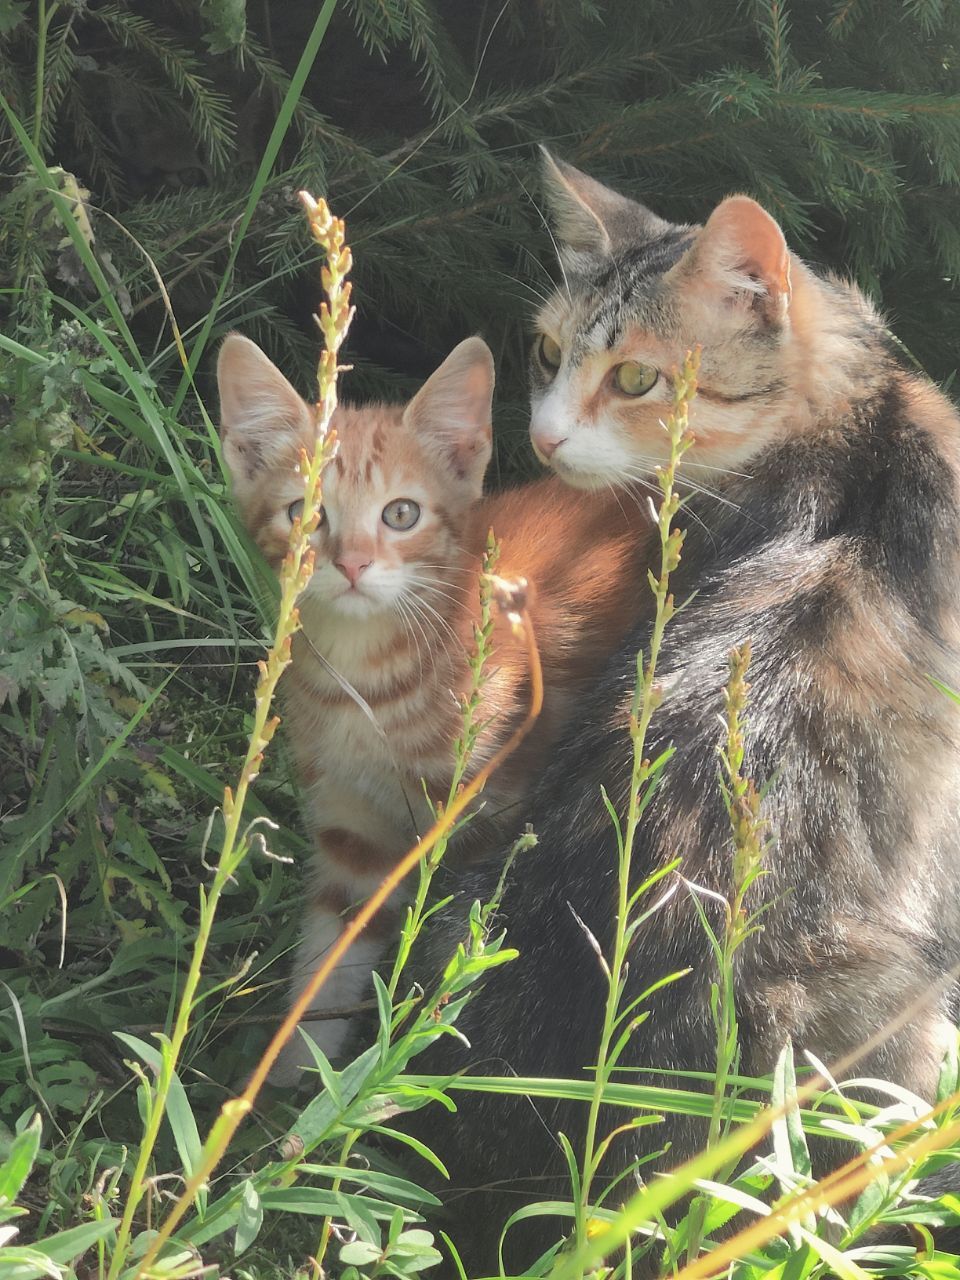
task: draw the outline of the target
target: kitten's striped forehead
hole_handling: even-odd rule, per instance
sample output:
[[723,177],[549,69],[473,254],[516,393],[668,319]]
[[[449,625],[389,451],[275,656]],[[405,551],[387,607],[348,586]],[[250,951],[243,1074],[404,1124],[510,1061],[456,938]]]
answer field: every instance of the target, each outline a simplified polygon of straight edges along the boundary
[[672,301],[672,291],[664,285],[664,277],[693,243],[693,231],[686,227],[671,227],[663,234],[647,242],[623,246],[604,256],[579,253],[565,256],[565,289],[559,289],[541,314],[541,322],[548,327],[565,330],[568,336],[570,363],[577,364],[589,355],[616,347],[630,328],[639,327],[664,336],[672,336],[679,332],[680,321]]
[[375,478],[390,479],[395,472],[415,468],[420,459],[415,437],[403,422],[403,407],[388,405],[373,405],[362,408],[339,406],[332,422],[338,433],[338,450],[332,465],[339,482],[338,488],[363,494]]

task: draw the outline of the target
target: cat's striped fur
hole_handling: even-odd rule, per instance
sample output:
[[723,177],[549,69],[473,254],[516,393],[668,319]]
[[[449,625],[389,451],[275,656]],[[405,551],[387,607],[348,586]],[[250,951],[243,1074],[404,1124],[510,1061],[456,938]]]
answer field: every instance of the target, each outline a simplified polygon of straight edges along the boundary
[[[745,196],[724,201],[702,227],[674,227],[575,170],[548,162],[548,179],[563,243],[564,281],[540,315],[532,369],[532,441],[561,477],[581,487],[628,482],[664,458],[668,371],[695,342],[703,343],[701,391],[691,414],[696,443],[681,468],[692,490],[678,522],[689,528],[682,561],[670,587],[687,605],[668,629],[659,672],[666,694],[646,747],[651,759],[673,746],[666,775],[639,830],[633,867],[638,881],[679,854],[686,881],[723,896],[731,889],[730,827],[717,784],[721,699],[730,648],[753,641],[747,769],[772,787],[764,806],[773,845],[751,906],[768,905],[760,930],[738,955],[736,976],[744,1074],[768,1072],[787,1038],[829,1064],[904,1018],[856,1068],[932,1097],[951,1015],[951,972],[960,957],[960,712],[927,678],[960,688],[960,419],[951,404],[902,355],[856,287],[818,275],[788,251],[775,220]],[[625,726],[636,651],[648,644],[652,601],[640,575],[634,585],[645,613],[582,706],[523,812],[540,837],[506,892],[501,918],[522,958],[497,970],[457,1022],[471,1048],[445,1036],[424,1068],[581,1078],[595,1058],[606,983],[572,908],[608,951],[616,896],[615,837],[600,797],[601,783],[624,812],[630,755]],[[457,1241],[471,1275],[495,1266],[499,1227],[523,1200],[570,1194],[557,1131],[582,1150],[584,1107],[460,1093],[456,1118],[429,1109],[416,1118],[431,1146],[456,1174]],[[622,1062],[652,1068],[713,1070],[715,1035],[709,1006],[714,960],[687,886],[679,886],[631,945],[625,1004],[662,976],[690,967],[690,975],[655,994]],[[669,1143],[666,1157],[642,1172],[671,1167],[697,1149],[707,1130],[696,1121],[672,1117],[615,1142],[603,1165],[608,1176]],[[474,870],[423,967],[423,986],[453,945],[470,899],[490,895],[495,875]],[[519,1272],[563,1227],[541,1218],[508,1237],[507,1273]],[[644,395],[628,396],[617,388],[622,364],[651,366],[661,376]],[[515,1182],[498,1201],[489,1187]],[[628,1116],[605,1117],[603,1132]],[[702,906],[720,924],[712,898]]]
[[[341,930],[344,917],[371,892],[432,821],[422,788],[436,801],[447,796],[461,717],[456,698],[467,690],[481,557],[491,525],[502,545],[501,574],[527,577],[543,660],[546,705],[538,724],[511,762],[487,787],[481,812],[451,850],[462,853],[484,830],[486,843],[522,830],[519,802],[572,703],[619,641],[636,612],[632,597],[625,606],[620,592],[648,521],[631,503],[575,494],[554,478],[484,500],[481,488],[491,449],[492,357],[479,337],[462,342],[407,406],[340,407],[334,419],[340,446],[323,479],[324,520],[314,537],[317,568],[300,604],[303,631],[294,640],[292,665],[282,681],[285,730],[303,793],[309,833],[315,848],[293,987],[298,991]],[[269,561],[278,567],[287,547],[291,507],[303,493],[297,463],[301,446],[313,449],[316,415],[251,341],[232,334],[221,348],[219,367],[223,447],[240,513]],[[486,722],[472,762],[477,768],[524,714],[529,698],[525,650],[504,619],[497,619],[481,717]],[[398,925],[397,911],[379,913],[319,994],[315,1008],[352,1007],[366,992],[371,971]],[[340,1019],[310,1022],[304,1027],[329,1056],[338,1053],[347,1024]],[[309,1054],[298,1037],[277,1065],[275,1084],[296,1079]],[[408,529],[392,529],[385,520],[398,500],[420,513]]]

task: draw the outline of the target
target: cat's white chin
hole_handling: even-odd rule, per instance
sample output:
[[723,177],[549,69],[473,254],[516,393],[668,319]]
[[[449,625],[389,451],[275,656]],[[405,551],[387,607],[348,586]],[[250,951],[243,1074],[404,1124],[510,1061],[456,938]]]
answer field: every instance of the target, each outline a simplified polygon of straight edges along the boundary
[[362,590],[350,589],[327,601],[326,606],[330,612],[352,619],[363,619],[390,612],[392,608],[392,601],[379,598]]
[[595,491],[608,486],[612,483],[616,483],[619,478],[610,473],[578,470],[565,464],[558,460],[551,465],[551,469],[564,483],[573,488],[588,491]]

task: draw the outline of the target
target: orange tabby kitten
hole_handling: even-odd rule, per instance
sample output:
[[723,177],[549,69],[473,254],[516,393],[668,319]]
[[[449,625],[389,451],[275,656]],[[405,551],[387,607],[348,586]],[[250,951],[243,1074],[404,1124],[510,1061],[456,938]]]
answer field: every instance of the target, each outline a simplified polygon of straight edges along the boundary
[[[502,544],[501,574],[525,576],[532,584],[532,610],[544,667],[545,705],[540,720],[523,745],[484,790],[482,813],[484,835],[510,838],[522,828],[524,811],[518,804],[577,696],[617,644],[636,613],[629,569],[647,522],[628,504],[575,493],[553,478],[484,500],[481,487],[491,452],[492,356],[480,338],[462,341],[406,407],[383,405],[338,409],[334,421],[340,448],[324,474],[322,523],[314,536],[317,568],[300,602],[303,631],[294,639],[292,664],[283,681],[285,727],[297,766],[314,853],[302,937],[294,965],[294,990],[300,992],[353,906],[365,898],[432,821],[422,788],[435,800],[447,795],[461,718],[457,698],[469,688],[468,656],[477,608],[477,575],[490,526]],[[302,507],[299,450],[314,448],[316,415],[254,343],[233,333],[223,343],[218,363],[223,451],[240,514],[269,562],[278,568],[286,549],[290,526]],[[529,694],[524,647],[503,620],[497,623],[474,768],[487,759],[526,712]],[[379,914],[317,997],[319,1009],[343,1008],[358,1002],[398,922],[396,910]],[[332,1018],[303,1025],[329,1057],[340,1050],[348,1022]],[[293,1082],[311,1056],[298,1037],[277,1065],[274,1083]]]

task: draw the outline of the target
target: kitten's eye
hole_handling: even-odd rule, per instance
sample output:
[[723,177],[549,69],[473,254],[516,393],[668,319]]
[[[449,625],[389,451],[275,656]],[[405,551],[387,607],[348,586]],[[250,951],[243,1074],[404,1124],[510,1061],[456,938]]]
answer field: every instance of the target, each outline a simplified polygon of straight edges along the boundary
[[559,370],[562,360],[562,350],[559,344],[547,334],[541,334],[537,346],[537,353],[542,364],[548,369],[554,371]]
[[613,379],[617,389],[627,396],[636,397],[641,396],[649,392],[657,382],[659,377],[659,372],[655,367],[637,362],[625,362],[614,368]]
[[418,503],[411,499],[400,498],[392,501],[383,509],[382,520],[389,528],[400,531],[406,531],[414,527],[420,519],[421,509]]
[[[297,519],[302,519],[304,503],[301,499],[290,504],[286,511],[291,524]],[[319,510],[319,514],[318,527],[324,525],[326,518],[325,508],[322,505]]]

